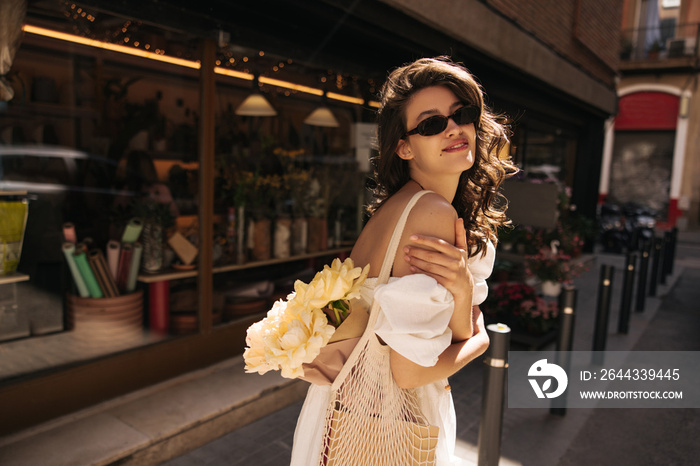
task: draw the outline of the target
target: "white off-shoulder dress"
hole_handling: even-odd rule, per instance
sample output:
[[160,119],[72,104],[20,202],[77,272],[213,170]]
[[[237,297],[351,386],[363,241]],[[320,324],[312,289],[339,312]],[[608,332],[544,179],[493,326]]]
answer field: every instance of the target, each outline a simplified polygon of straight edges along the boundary
[[[419,365],[429,367],[436,364],[439,356],[451,343],[451,331],[448,326],[454,307],[452,294],[431,277],[419,273],[398,278],[393,276],[386,285],[376,285],[377,278],[367,278],[361,290],[363,299],[370,303],[376,298],[382,307],[375,326],[375,333],[396,352]],[[324,436],[324,418],[331,394],[331,385],[311,385],[309,389],[297,423],[294,438],[291,466],[309,466],[318,464]],[[440,428],[436,454],[437,466],[453,466],[462,464],[462,460],[454,455],[456,435],[456,418],[452,397],[446,379],[416,389],[423,413],[430,424]],[[495,257],[495,248],[489,241],[486,246],[486,254],[473,257],[467,263],[474,279],[473,305],[481,304],[486,298],[488,291],[486,280],[491,273]]]

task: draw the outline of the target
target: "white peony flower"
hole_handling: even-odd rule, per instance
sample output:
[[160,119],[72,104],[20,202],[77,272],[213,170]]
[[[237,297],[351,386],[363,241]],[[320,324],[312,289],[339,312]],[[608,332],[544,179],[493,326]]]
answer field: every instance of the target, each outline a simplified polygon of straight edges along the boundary
[[363,269],[356,267],[351,259],[347,259],[343,262],[336,258],[330,267],[326,265],[308,285],[298,280],[295,284],[295,292],[289,295],[286,301],[280,300],[274,303],[264,319],[250,326],[247,332],[244,355],[246,372],[256,372],[263,374],[270,370],[281,370],[281,376],[288,378],[297,378],[304,375],[302,364],[313,362],[335,332],[335,327],[328,322],[328,318],[322,309],[328,306],[347,310],[347,300],[359,297],[359,290],[369,271],[369,264]]
[[303,310],[296,318],[279,326],[279,333],[275,338],[271,336],[265,340],[266,346],[266,358],[269,365],[280,367],[283,377],[292,378],[303,376],[302,364],[312,362],[320,354],[321,348],[327,344],[335,331],[333,326],[329,325],[325,316],[320,309]]
[[310,283],[306,284],[298,280],[295,283],[295,295],[294,300],[300,302],[305,307],[322,308],[334,301],[359,297],[359,291],[369,272],[369,264],[364,269],[354,266],[354,262],[349,258],[342,262],[336,258],[330,267],[326,265],[322,271],[318,272]]

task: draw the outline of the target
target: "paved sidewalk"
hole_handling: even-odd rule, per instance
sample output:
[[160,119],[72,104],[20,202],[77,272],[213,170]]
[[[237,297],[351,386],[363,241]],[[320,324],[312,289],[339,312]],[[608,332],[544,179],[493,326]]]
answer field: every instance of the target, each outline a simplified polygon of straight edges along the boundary
[[[284,466],[289,464],[293,434],[306,383],[283,379],[276,373],[260,375],[243,373],[241,357],[202,369],[0,439],[0,464],[24,466],[153,465],[179,466],[218,465]],[[645,410],[569,409],[564,417],[550,415],[548,410],[505,408],[500,466],[523,465],[529,466],[686,465],[699,464],[700,448],[696,438],[700,430],[698,410],[669,409]],[[674,273],[653,297],[646,298],[645,312],[632,314],[628,335],[616,334],[621,294],[624,256],[596,254],[588,272],[577,279],[578,297],[573,350],[591,350],[600,264],[615,265],[615,272],[607,341],[607,350],[699,350],[700,308],[700,234],[682,236],[677,252]],[[458,421],[458,454],[476,464],[484,365],[479,359],[451,378]]]
[[[609,465],[695,465],[700,457],[700,444],[697,440],[700,422],[697,409],[569,409],[565,416],[552,416],[548,410],[506,408],[504,414],[500,465],[550,466]],[[694,235],[679,243],[673,275],[667,277],[666,285],[659,285],[656,296],[645,299],[645,312],[632,312],[628,335],[617,334],[617,322],[621,298],[625,257],[621,255],[596,254],[589,270],[576,280],[578,295],[573,351],[586,351],[592,348],[600,266],[604,264],[614,265],[615,269],[606,349],[613,351],[636,350],[676,350],[693,351],[700,350],[700,341],[697,337],[700,325],[700,242]],[[302,403],[297,402],[286,408],[232,432],[212,442],[163,464],[167,466],[203,466],[230,465],[281,466],[289,464],[294,428]],[[479,423],[481,409],[483,365],[480,361],[475,361],[450,379],[458,420],[458,454],[476,464]],[[555,345],[551,344],[544,349],[553,349]]]

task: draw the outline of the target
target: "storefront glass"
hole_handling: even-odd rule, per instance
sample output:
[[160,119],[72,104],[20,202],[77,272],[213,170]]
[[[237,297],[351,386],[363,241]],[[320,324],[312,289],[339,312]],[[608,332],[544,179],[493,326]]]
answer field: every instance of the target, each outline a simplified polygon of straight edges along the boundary
[[[362,121],[371,112],[374,83],[336,70],[311,68],[292,59],[221,42],[214,63],[206,63],[202,51],[206,39],[65,3],[51,10],[31,5],[21,43],[8,78],[17,95],[0,106],[0,189],[29,200],[29,214],[18,271],[0,283],[0,382],[57,369],[191,334],[207,335],[214,328],[233,325],[242,328],[291,291],[295,278],[307,278],[335,257],[347,255],[361,227],[367,163],[368,140],[360,140],[371,132]],[[214,161],[211,173],[202,168],[202,157],[208,157],[200,136],[211,108],[202,108],[207,66],[214,67]],[[250,95],[265,96],[274,114],[244,108]],[[75,260],[82,248],[95,281],[91,287]],[[201,210],[202,195],[213,192],[213,212]],[[212,270],[199,270],[201,255],[210,255]]]
[[[284,298],[292,291],[294,279],[309,279],[312,273],[337,256],[347,255],[357,233],[359,200],[363,176],[358,167],[352,136],[356,125],[361,119],[364,100],[353,96],[352,79],[341,74],[297,64],[291,59],[262,51],[222,45],[217,51],[215,169],[212,325],[228,325],[267,311],[276,299]],[[348,96],[352,102],[337,100]]]
[[138,276],[162,270],[177,260],[164,244],[168,233],[180,225],[187,225],[198,218],[196,179],[188,176],[197,163],[197,125],[199,102],[198,39],[67,3],[57,3],[54,10],[33,3],[27,16],[22,41],[7,79],[16,94],[10,101],[0,103],[0,190],[19,192],[19,197],[28,199],[29,211],[18,270],[0,285],[0,381],[44,371],[168,339],[168,332],[152,332],[149,320],[149,292]]

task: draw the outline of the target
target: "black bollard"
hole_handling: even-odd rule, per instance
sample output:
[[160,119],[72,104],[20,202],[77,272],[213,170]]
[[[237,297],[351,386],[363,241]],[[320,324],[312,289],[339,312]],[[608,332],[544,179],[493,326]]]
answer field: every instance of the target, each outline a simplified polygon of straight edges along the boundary
[[648,276],[649,257],[650,253],[651,242],[646,240],[642,242],[641,259],[639,269],[639,274],[637,284],[637,293],[635,310],[642,313],[645,309],[646,287]]
[[674,265],[676,255],[676,251],[678,238],[678,227],[673,227],[671,231],[670,257],[668,270],[670,275],[673,275]]
[[489,324],[487,328],[490,344],[484,360],[485,364],[481,415],[478,438],[478,466],[497,466],[500,459],[500,451],[505,393],[505,385],[508,362],[508,355],[510,340],[510,328],[504,324]]
[[624,272],[622,296],[618,324],[618,333],[627,334],[628,332],[633,291],[637,256],[637,252],[627,252],[626,263]]
[[664,234],[660,241],[661,245],[660,257],[659,268],[658,283],[662,285],[666,285],[666,272],[668,264],[668,258],[667,254],[669,250],[670,245],[670,241],[669,237],[668,232],[664,232]]
[[[559,300],[560,312],[558,322],[559,326],[556,344],[557,358],[557,364],[561,367],[569,374],[570,366],[570,352],[573,347],[573,339],[575,319],[575,312],[577,297],[577,289],[571,285],[567,285],[562,292]],[[566,392],[554,399],[549,413],[562,416],[566,414]]]
[[666,231],[664,234],[664,275],[671,275],[673,266],[673,235],[671,231]]
[[603,264],[601,268],[598,296],[597,310],[594,330],[593,351],[593,363],[598,364],[602,364],[602,359],[599,355],[605,350],[609,317],[610,302],[612,295],[612,290],[614,271],[614,266]]
[[649,284],[649,296],[656,296],[656,292],[659,279],[659,271],[662,251],[662,247],[663,241],[661,238],[654,238],[653,243],[652,252],[653,250],[652,265]]

